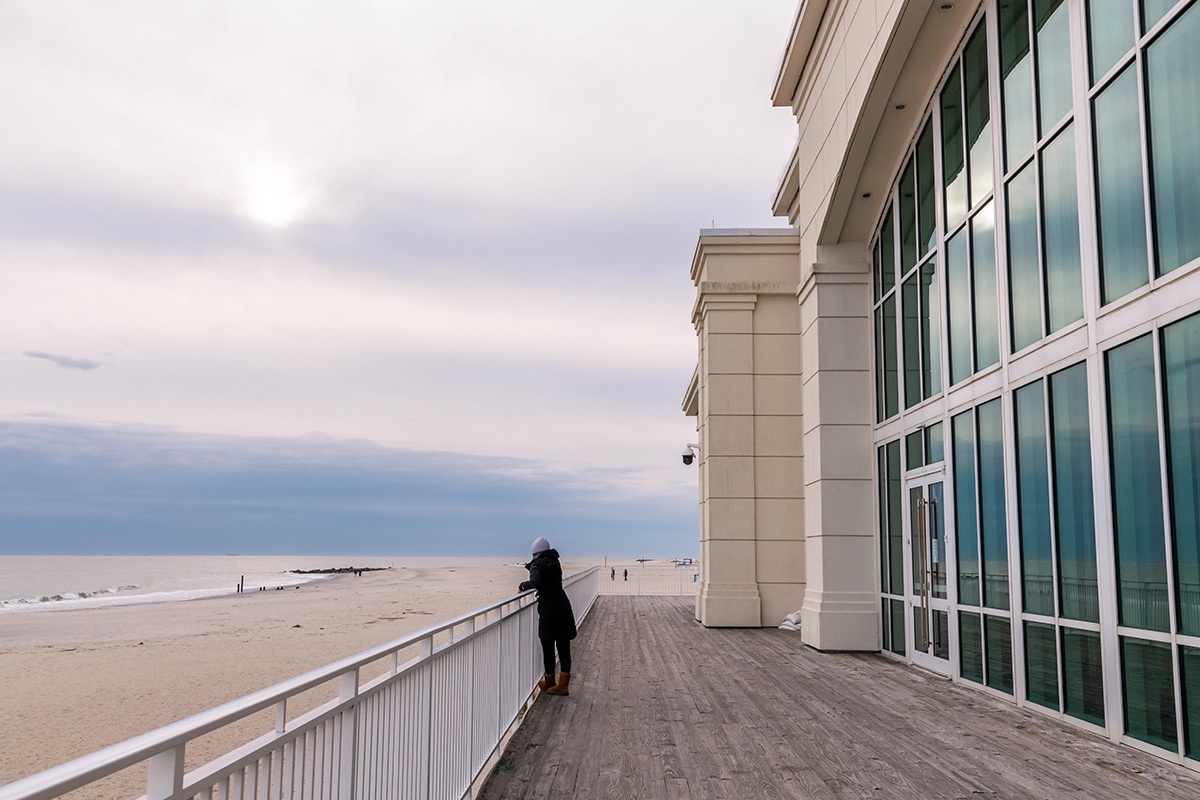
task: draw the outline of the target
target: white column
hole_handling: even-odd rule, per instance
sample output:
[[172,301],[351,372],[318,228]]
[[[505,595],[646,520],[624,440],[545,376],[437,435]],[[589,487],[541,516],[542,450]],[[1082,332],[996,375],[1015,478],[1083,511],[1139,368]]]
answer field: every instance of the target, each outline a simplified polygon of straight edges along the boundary
[[802,395],[804,415],[806,565],[806,587],[802,608],[802,640],[817,649],[877,651],[879,601],[875,575],[877,568],[872,493],[872,422],[871,345],[869,263],[814,264],[800,291],[804,370]]

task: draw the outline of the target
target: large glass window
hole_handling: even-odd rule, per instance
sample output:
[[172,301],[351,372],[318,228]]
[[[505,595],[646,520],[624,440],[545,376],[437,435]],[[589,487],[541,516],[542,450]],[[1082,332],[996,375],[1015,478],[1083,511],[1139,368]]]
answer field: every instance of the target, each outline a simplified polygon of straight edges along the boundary
[[973,351],[970,262],[968,257],[967,232],[964,228],[947,243],[948,321],[948,345],[950,361],[950,384],[958,383],[973,374]]
[[1157,273],[1162,276],[1200,256],[1200,160],[1196,156],[1196,146],[1200,139],[1200,60],[1197,56],[1196,42],[1200,40],[1200,6],[1193,4],[1146,50],[1152,186],[1155,209],[1155,240],[1157,248]]
[[959,629],[960,673],[963,678],[980,684],[984,684],[983,641],[981,619],[979,613],[959,612]]
[[1117,555],[1119,622],[1125,626],[1164,631],[1169,629],[1165,541],[1163,523],[1153,337],[1146,335],[1109,351],[1107,355],[1107,386],[1115,536]]
[[1194,315],[1163,329],[1163,367],[1168,455],[1171,525],[1173,533],[1179,632],[1200,636],[1200,315]]
[[1086,365],[1081,363],[1051,375],[1049,379],[1051,452],[1055,506],[1054,517],[1058,556],[1060,615],[1067,618],[1095,622],[1099,622],[1099,610],[1091,458],[1091,443]]
[[1043,313],[1041,272],[1039,253],[1039,223],[1037,209],[1036,165],[1031,162],[1009,182],[1006,193],[1008,205],[1008,243],[1010,312],[1013,351],[1018,351],[1042,338],[1042,323]]
[[963,80],[965,97],[967,146],[970,172],[970,198],[972,207],[979,205],[993,189],[993,151],[990,116],[988,81],[988,63],[986,26],[979,25],[965,47],[963,55]]
[[903,595],[903,535],[901,514],[902,490],[902,476],[899,441],[894,441],[878,448],[879,513],[881,570],[881,589],[884,594]]
[[946,225],[953,228],[964,217],[968,209],[966,164],[965,155],[960,69],[956,66],[952,71],[941,94],[942,160]]
[[1167,643],[1120,637],[1121,647],[1126,733],[1135,738],[1175,751],[1177,747],[1177,723],[1171,650],[1171,646]]
[[1042,381],[1037,381],[1014,392],[1018,502],[1022,564],[1023,608],[1025,612],[1051,616],[1055,614],[1047,440],[1044,387]]
[[1129,0],[1088,0],[1089,37],[1091,46],[1090,57],[1092,83],[1099,81],[1132,47],[1135,39],[1133,5]]
[[1185,715],[1185,754],[1192,759],[1200,759],[1200,649],[1186,646],[1180,648],[1180,654]]
[[[1111,302],[1146,284],[1149,279],[1149,258],[1147,248],[1141,143],[1138,104],[1137,70],[1131,65],[1093,101],[1096,173],[1097,221],[1102,302]],[[1129,3],[1124,3],[1128,13]]]
[[1105,719],[1102,657],[1099,633],[1079,630],[1063,627],[1062,632],[1062,654],[1064,682],[1064,711],[1069,715],[1103,726]]
[[984,564],[984,606],[1000,609],[1009,609],[1009,579],[1004,476],[1003,433],[1000,399],[981,404],[977,410],[978,440],[978,467],[980,531]]
[[1031,150],[1035,142],[1033,99],[1033,71],[1029,30],[1029,15],[1027,3],[1023,1],[999,3],[999,12],[1002,88],[1004,107],[1004,136],[1006,163],[1010,170]]
[[996,274],[995,231],[994,206],[990,203],[975,215],[971,223],[972,239],[972,269],[975,348],[975,371],[980,370],[999,362],[999,337]]
[[987,686],[1009,694],[1013,693],[1012,657],[1011,642],[1011,625],[1007,618],[985,615],[986,664],[987,668]]
[[1035,703],[1059,711],[1059,696],[1057,646],[1054,626],[1039,623],[1027,622],[1024,627],[1025,636],[1026,688],[1027,699]]
[[1056,125],[1071,108],[1072,102],[1070,50],[1070,27],[1068,5],[1064,0],[1033,0],[1035,15],[1037,57],[1037,85],[1039,100],[1040,131],[1043,136]]
[[951,421],[953,445],[955,501],[954,508],[957,537],[958,583],[959,603],[967,605],[980,606],[980,582],[977,507],[974,414],[969,410],[956,416]]
[[[1043,151],[1042,163],[1043,193],[1044,267],[1048,313],[1047,333],[1058,330],[1083,317],[1080,238],[1075,162],[1076,149],[1073,125],[1068,125]],[[1060,7],[1065,18],[1066,4]]]

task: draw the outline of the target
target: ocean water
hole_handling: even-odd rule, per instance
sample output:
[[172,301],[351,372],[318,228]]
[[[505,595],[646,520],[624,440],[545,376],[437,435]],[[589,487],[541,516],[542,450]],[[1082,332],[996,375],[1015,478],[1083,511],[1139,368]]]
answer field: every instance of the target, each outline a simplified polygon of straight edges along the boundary
[[392,557],[280,556],[0,556],[0,615],[77,608],[167,602],[231,594],[244,575],[246,590],[255,590],[259,587],[290,586],[327,578],[321,575],[297,575],[288,571],[345,567],[386,567],[415,561],[407,558],[402,562]]

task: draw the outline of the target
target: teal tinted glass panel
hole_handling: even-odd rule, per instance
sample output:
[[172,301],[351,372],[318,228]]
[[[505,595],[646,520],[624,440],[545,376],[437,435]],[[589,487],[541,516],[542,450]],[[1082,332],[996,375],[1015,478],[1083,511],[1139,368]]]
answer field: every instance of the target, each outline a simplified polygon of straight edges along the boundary
[[872,252],[874,299],[877,302],[882,296],[882,276],[880,246],[877,240]]
[[1067,618],[1098,622],[1098,589],[1091,460],[1087,378],[1086,365],[1082,363],[1051,375],[1049,379],[1051,452],[1055,501],[1054,515],[1058,547],[1060,615]]
[[1004,113],[1004,139],[1006,162],[1009,170],[1034,147],[1035,140],[1033,101],[1033,72],[1029,38],[1029,20],[1027,4],[1023,2],[1009,2],[999,4],[999,14],[1002,86]]
[[986,26],[981,23],[969,40],[963,54],[963,78],[966,107],[966,141],[969,163],[971,206],[978,205],[994,187],[993,171],[992,132],[990,121]]
[[987,686],[1009,694],[1013,693],[1011,638],[1010,624],[1008,619],[984,615],[985,626],[987,681]]
[[925,430],[926,458],[926,463],[931,464],[944,460],[943,443],[943,423],[939,422],[929,426]]
[[1175,6],[1177,0],[1140,0],[1139,4],[1142,11],[1143,25],[1143,30],[1148,30],[1154,27],[1166,14],[1169,10]]
[[972,219],[972,258],[973,296],[976,370],[981,370],[999,361],[999,338],[994,219],[994,206],[989,203]]
[[1025,637],[1026,689],[1027,700],[1055,710],[1059,710],[1059,698],[1057,648],[1055,629],[1052,625],[1030,622],[1026,622],[1024,627]]
[[1180,646],[1180,656],[1182,677],[1184,715],[1185,753],[1189,758],[1200,759],[1200,649],[1184,646]]
[[1008,214],[1008,253],[1012,347],[1015,352],[1041,339],[1043,334],[1041,274],[1039,259],[1036,169],[1032,161],[1009,182],[1007,190]]
[[1070,49],[1070,28],[1068,3],[1063,0],[1034,0],[1038,63],[1037,76],[1041,135],[1045,135],[1071,109],[1072,99]]
[[1106,353],[1114,520],[1117,555],[1119,623],[1127,626],[1164,631],[1169,629],[1166,559],[1162,510],[1154,356],[1152,339],[1148,334]]
[[1163,329],[1163,370],[1165,383],[1170,505],[1174,533],[1179,631],[1191,635],[1200,635],[1200,315],[1194,315]]
[[1149,273],[1145,215],[1145,206],[1136,67],[1130,66],[1094,100],[1094,124],[1098,222],[1097,227],[1102,298],[1104,303],[1111,302],[1148,283]]
[[911,470],[919,468],[924,466],[924,447],[922,431],[918,431],[905,436],[906,461],[907,469]]
[[1067,628],[1062,628],[1062,651],[1064,686],[1064,710],[1068,715],[1100,725],[1104,725],[1105,715],[1104,689],[1100,639],[1098,633]]
[[941,94],[941,113],[943,177],[947,227],[952,227],[965,216],[968,204],[967,195],[967,177],[965,165],[964,135],[960,72],[957,65],[951,73]]
[[927,121],[919,137],[916,150],[917,168],[916,174],[918,205],[918,245],[921,256],[926,253],[934,246],[935,222],[935,203],[936,193],[934,173],[934,149],[932,121]]
[[1000,399],[995,399],[977,408],[979,504],[979,513],[984,571],[984,604],[990,608],[1009,609],[1009,578],[1004,477],[1003,434]]
[[881,296],[892,288],[895,284],[895,228],[893,215],[890,207],[884,219],[879,239],[881,270]]
[[959,639],[960,675],[965,679],[980,684],[984,683],[983,654],[983,641],[980,614],[959,611]]
[[906,275],[909,269],[917,263],[916,179],[914,159],[910,158],[902,175],[899,188],[900,222],[900,277]]
[[891,600],[891,628],[893,632],[892,641],[892,652],[902,656],[906,654],[905,637],[904,614],[904,602],[899,600]]
[[[881,592],[885,594],[890,593],[890,580],[888,552],[888,478],[886,464],[886,448],[882,446],[877,449],[877,470],[879,550],[880,566]],[[886,634],[887,622],[885,613],[884,629]]]
[[885,394],[886,390],[887,376],[885,366],[885,358],[886,350],[884,340],[884,309],[880,307],[873,312],[874,318],[875,400],[877,422],[883,421],[887,416]]
[[1177,724],[1171,650],[1170,644],[1120,637],[1126,733],[1135,738],[1174,751],[1177,747]]
[[1066,127],[1043,151],[1042,174],[1044,248],[1049,331],[1056,331],[1081,318],[1083,313],[1079,218],[1075,163],[1076,150],[1073,124]]
[[1131,0],[1088,0],[1088,9],[1091,75],[1093,85],[1110,70],[1132,47],[1135,39],[1134,22],[1134,7]]
[[904,590],[903,579],[903,534],[902,511],[902,480],[900,458],[900,442],[896,440],[885,445],[888,477],[888,521],[890,586],[894,594],[902,594]]
[[1023,608],[1026,612],[1047,615],[1055,614],[1046,421],[1044,388],[1041,380],[1014,391],[1015,431],[1019,523],[1022,562]]
[[936,260],[932,259],[921,267],[919,272],[921,297],[920,302],[921,313],[920,328],[923,373],[922,378],[923,397],[928,398],[941,392],[941,356],[938,282],[936,278]]
[[933,634],[933,655],[940,659],[949,659],[949,613],[945,611],[934,610],[932,614]]
[[898,413],[899,380],[898,367],[896,320],[896,295],[894,294],[885,299],[882,305],[882,342],[884,385],[884,419],[892,417]]
[[904,386],[905,408],[911,407],[921,401],[922,376],[920,331],[921,319],[919,275],[915,273],[902,283],[903,334]]
[[967,234],[964,228],[947,243],[948,323],[948,348],[950,360],[950,379],[952,384],[965,380],[973,373],[973,352],[971,310],[971,281],[967,245]]
[[959,602],[966,605],[980,605],[980,581],[976,491],[975,440],[973,412],[968,411],[955,416],[951,421],[955,498],[954,510],[956,527],[959,586]]
[[1151,168],[1155,217],[1155,237],[1158,255],[1156,267],[1160,276],[1200,257],[1200,158],[1196,158],[1196,146],[1200,139],[1200,58],[1197,53],[1197,43],[1200,39],[1200,6],[1194,5],[1176,19],[1147,50]]
[[881,644],[884,651],[890,650],[891,646],[891,635],[889,605],[889,600],[885,598],[881,600]]

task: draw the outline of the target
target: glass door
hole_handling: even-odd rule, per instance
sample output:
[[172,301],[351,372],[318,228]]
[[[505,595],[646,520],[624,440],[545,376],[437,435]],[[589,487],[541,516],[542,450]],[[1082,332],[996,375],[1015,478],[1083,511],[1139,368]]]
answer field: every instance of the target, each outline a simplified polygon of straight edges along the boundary
[[942,474],[907,480],[906,522],[907,526],[906,557],[909,566],[908,621],[909,646],[914,663],[944,675],[950,675],[950,637],[948,587],[948,566],[951,562],[944,522],[945,518],[944,495]]

